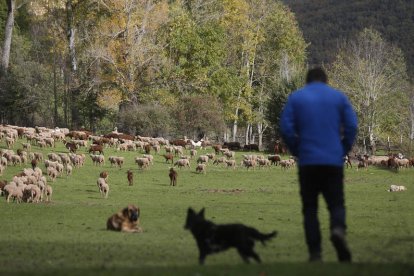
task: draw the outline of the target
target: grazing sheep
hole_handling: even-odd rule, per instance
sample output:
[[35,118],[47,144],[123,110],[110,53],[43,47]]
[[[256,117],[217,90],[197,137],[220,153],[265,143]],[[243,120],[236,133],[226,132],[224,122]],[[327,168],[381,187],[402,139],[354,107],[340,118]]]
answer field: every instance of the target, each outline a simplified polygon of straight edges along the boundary
[[90,154],[90,156],[92,160],[94,165],[100,165],[100,166],[104,164],[105,164],[105,159],[104,155],[100,155]]
[[244,165],[248,171],[249,168],[253,168],[253,170],[256,166],[256,160],[254,159],[246,159],[242,160],[242,165]]
[[261,167],[265,167],[265,166],[269,168],[270,168],[271,163],[270,162],[268,159],[257,159],[257,162],[259,166],[259,168]]
[[43,140],[39,140],[37,143],[37,145],[41,148],[45,148],[47,145],[45,141]]
[[72,142],[67,142],[65,139],[63,142],[65,146],[69,151],[71,153],[76,153],[77,149],[78,149],[78,145],[76,143]]
[[5,170],[6,167],[0,164],[0,177],[2,175]]
[[0,158],[0,165],[3,165],[1,166],[7,167],[8,163],[7,159],[3,156]]
[[209,157],[210,160],[214,160],[216,155],[215,153],[207,153],[209,154],[205,154]]
[[191,159],[197,155],[197,151],[195,149],[191,149],[190,152],[190,157]]
[[368,161],[364,159],[363,160],[359,160],[357,167],[357,171],[361,168],[367,169],[368,167]]
[[151,150],[151,145],[147,144],[144,146],[144,150],[146,154],[150,154]]
[[55,153],[50,153],[47,155],[49,160],[54,161],[61,163],[62,163],[61,157]]
[[50,185],[46,185],[45,189],[46,201],[49,202],[50,202],[52,198],[53,190],[51,186]]
[[66,164],[66,172],[67,176],[71,175],[73,170],[73,168],[70,164]]
[[106,182],[105,179],[101,178],[100,177],[97,181],[97,184],[100,192],[102,196],[104,196],[106,198],[108,197],[109,191],[109,186]]
[[143,158],[137,157],[135,160],[135,162],[138,166],[140,169],[144,169],[148,167],[150,163],[148,158]]
[[7,188],[8,185],[6,185],[5,190],[7,191],[7,195],[6,200],[9,204],[10,198],[13,198],[13,200],[16,200],[18,204],[19,203],[22,202],[23,198],[24,185],[14,186],[15,187],[11,186],[10,188]]
[[17,162],[20,166],[22,163],[22,161],[20,156],[18,155],[12,155],[11,158],[11,162],[12,162],[14,166],[17,165]]
[[171,164],[173,164],[173,160],[174,158],[173,154],[169,153],[165,154],[163,156],[165,159],[166,164],[169,160],[171,160]]
[[29,151],[31,148],[31,144],[29,143],[22,143],[23,150],[24,149]]
[[11,149],[13,146],[15,142],[15,139],[13,138],[7,137],[5,138],[6,144],[8,149]]
[[104,153],[103,151],[103,147],[102,145],[92,144],[89,149],[88,153],[91,153],[91,151],[94,155],[97,150],[100,154],[101,155],[105,154]]
[[215,165],[221,164],[225,164],[227,159],[225,159],[227,158],[223,156],[221,157],[220,157],[214,160],[213,163]]
[[281,160],[282,160],[280,155],[270,155],[269,154],[268,159],[271,163],[271,165],[275,165],[277,166]]
[[33,155],[34,153],[34,158],[38,161],[43,161],[43,154],[38,152],[34,152]]
[[208,163],[209,159],[210,158],[206,155],[201,155],[197,160],[197,164],[202,163]]
[[[227,166],[227,168],[231,168],[230,167],[234,169],[236,168],[236,161],[234,159],[228,160],[225,159],[225,162]],[[225,158],[224,156],[223,158]]]
[[183,155],[183,147],[181,146],[174,146],[174,152],[175,156]]
[[57,178],[59,174],[57,170],[55,168],[51,167],[47,167],[47,174],[50,178],[52,182],[54,182],[56,178]]
[[407,190],[405,186],[391,185],[389,189],[386,191],[391,192],[396,192],[405,191]]
[[282,160],[280,161],[280,165],[282,169],[287,169],[293,167],[294,167],[295,163],[295,160],[293,159],[285,159],[287,160]]
[[99,178],[103,178],[107,183],[108,181],[108,179],[109,175],[107,171],[101,171],[99,176],[101,177]]
[[170,180],[170,186],[176,186],[177,184],[177,179],[178,173],[173,169],[175,168],[170,168],[169,176]]
[[198,164],[196,168],[196,172],[201,173],[207,174],[206,173],[206,164],[204,163],[200,163],[202,164]]
[[111,165],[111,167],[114,165],[119,166],[117,167],[122,168],[122,166],[124,163],[124,157],[112,156],[111,155],[108,159]]
[[190,168],[190,163],[188,159],[181,159],[177,160],[174,164],[174,166],[178,166],[181,170],[182,167],[186,167]]
[[234,158],[235,156],[235,152],[233,151],[227,151],[222,154],[224,155],[228,158]]
[[143,157],[148,159],[151,164],[153,164],[153,159],[154,159],[152,155],[148,154],[144,154]]
[[153,145],[152,147],[157,154],[159,154],[160,150],[160,145]]
[[221,152],[222,146],[218,144],[216,145],[214,145],[212,146],[215,152],[215,154],[219,154]]

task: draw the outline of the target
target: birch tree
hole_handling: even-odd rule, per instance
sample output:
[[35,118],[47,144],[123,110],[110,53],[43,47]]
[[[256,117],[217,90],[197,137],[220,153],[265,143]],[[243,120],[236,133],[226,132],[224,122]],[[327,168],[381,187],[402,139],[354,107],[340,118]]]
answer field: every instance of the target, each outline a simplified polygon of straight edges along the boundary
[[399,101],[406,97],[407,89],[407,77],[405,61],[401,50],[385,41],[377,31],[370,29],[364,29],[356,38],[346,41],[340,48],[330,74],[332,80],[332,84],[347,93],[357,112],[359,120],[359,142],[366,145],[365,151],[369,149],[375,155],[376,147],[376,141],[379,137],[382,120],[388,116],[402,111],[407,112],[408,108],[406,100]]

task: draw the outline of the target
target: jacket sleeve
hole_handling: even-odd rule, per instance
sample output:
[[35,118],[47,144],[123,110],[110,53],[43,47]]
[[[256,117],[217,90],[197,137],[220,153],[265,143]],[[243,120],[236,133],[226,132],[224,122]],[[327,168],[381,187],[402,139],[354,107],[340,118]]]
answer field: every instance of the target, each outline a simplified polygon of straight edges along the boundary
[[357,132],[358,124],[357,120],[357,116],[352,106],[347,98],[345,97],[344,101],[344,105],[342,117],[343,121],[343,134],[342,143],[344,151],[344,156],[350,151],[355,140],[355,139]]
[[291,96],[289,96],[288,100],[283,110],[280,122],[280,128],[283,140],[284,140],[290,151],[294,156],[298,156],[298,136],[296,131],[295,116],[293,105],[293,102]]

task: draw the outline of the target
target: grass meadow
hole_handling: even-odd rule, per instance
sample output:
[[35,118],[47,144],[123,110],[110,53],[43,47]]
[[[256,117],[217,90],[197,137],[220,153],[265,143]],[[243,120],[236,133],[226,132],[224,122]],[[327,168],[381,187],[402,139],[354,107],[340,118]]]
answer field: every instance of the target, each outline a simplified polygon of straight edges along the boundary
[[[154,163],[148,170],[138,170],[133,159],[142,152],[117,152],[113,149],[107,149],[104,156],[117,155],[126,157],[123,169],[111,168],[108,161],[103,167],[94,166],[88,155],[84,167],[75,170],[70,177],[62,176],[52,183],[53,197],[51,203],[7,203],[4,197],[0,198],[0,274],[108,275],[117,274],[162,275],[414,275],[414,168],[397,172],[376,168],[366,170],[346,169],[345,178],[348,231],[348,241],[353,253],[354,264],[337,264],[334,250],[329,241],[328,213],[324,202],[320,200],[320,217],[323,236],[323,264],[308,264],[303,229],[296,168],[283,171],[279,166],[266,169],[247,170],[239,167],[235,170],[209,164],[205,175],[196,173],[194,160],[191,169],[178,170],[178,187],[169,186],[168,170],[170,165],[165,163],[163,157],[155,155]],[[261,256],[263,264],[244,264],[235,249],[207,257],[205,267],[198,266],[198,249],[191,233],[183,228],[187,211],[190,206],[196,209],[206,208],[206,218],[217,223],[230,223],[239,222],[256,228],[263,232],[278,231],[279,235],[265,246],[256,242],[256,252]],[[141,210],[140,222],[145,232],[138,234],[132,234],[106,231],[106,221],[108,217],[124,208],[129,204],[136,204]],[[102,199],[95,184],[101,170],[109,171],[109,199]],[[22,166],[9,166],[0,178],[9,180],[25,166],[31,166],[27,164]],[[33,146],[32,151],[43,152],[45,157],[49,151],[67,152],[61,142],[55,149],[40,149]],[[392,184],[407,186],[407,192],[390,193],[385,190]],[[134,169],[134,186],[128,186],[126,174],[127,169]],[[236,160],[239,165],[243,152],[236,152]],[[213,150],[198,150],[199,155]],[[13,149],[22,148],[18,141]],[[87,153],[83,147],[77,153]],[[3,141],[0,148],[6,148]]]

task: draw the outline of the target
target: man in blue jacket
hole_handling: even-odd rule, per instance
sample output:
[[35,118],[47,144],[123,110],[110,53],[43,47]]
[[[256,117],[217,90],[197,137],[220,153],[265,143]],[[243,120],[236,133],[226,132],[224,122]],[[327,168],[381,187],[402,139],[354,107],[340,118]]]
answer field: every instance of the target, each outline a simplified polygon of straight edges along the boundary
[[305,237],[309,252],[309,261],[321,261],[321,237],[318,216],[318,196],[321,192],[328,206],[330,217],[331,240],[336,250],[338,259],[342,262],[351,262],[351,253],[346,243],[345,234],[346,229],[343,181],[343,174],[344,156],[351,150],[357,131],[357,117],[347,97],[341,92],[327,85],[327,76],[321,68],[315,68],[308,71],[305,86],[290,95],[282,113],[281,122],[281,128],[282,136],[289,149],[298,159],[300,190],[304,220]]

